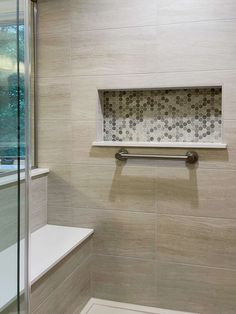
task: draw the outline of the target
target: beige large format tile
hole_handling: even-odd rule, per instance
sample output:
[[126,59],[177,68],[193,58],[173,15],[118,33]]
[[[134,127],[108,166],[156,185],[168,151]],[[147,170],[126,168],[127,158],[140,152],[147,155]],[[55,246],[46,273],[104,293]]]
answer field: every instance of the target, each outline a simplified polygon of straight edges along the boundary
[[236,149],[234,148],[230,148],[230,147],[226,149],[216,149],[210,150],[212,149],[202,150],[203,149],[196,150],[198,153],[200,157],[199,168],[210,169],[234,170],[236,170],[236,162],[235,164],[236,158]]
[[66,163],[70,162],[71,150],[71,129],[70,120],[57,120],[49,119],[47,120],[40,120],[38,123],[38,158],[40,163]]
[[[17,235],[18,213],[18,189],[16,184],[9,184],[11,185],[4,186],[0,188],[0,251],[1,251],[14,244],[17,242]],[[30,225],[31,231],[34,231],[46,224],[47,218],[47,181],[46,177],[41,177],[39,178],[34,178],[31,183],[31,200]],[[20,207],[21,211],[20,222],[20,227],[21,237],[23,237],[25,232],[24,228],[25,220],[25,184],[21,182],[20,189]]]
[[48,206],[48,224],[52,224],[66,226],[76,226],[76,222],[74,218],[74,209],[70,207],[60,206]]
[[234,171],[219,170],[215,169],[210,170],[206,169],[190,169],[186,167],[171,168],[166,166],[167,167],[158,167],[157,172],[156,190],[157,196],[157,213],[188,215],[195,216],[202,216],[228,218],[236,218],[235,211],[236,202],[235,198],[236,184],[236,172]]
[[157,265],[157,307],[187,311],[205,314],[234,314],[236,309],[236,301],[235,297],[236,291],[236,272],[228,270],[213,268],[176,264],[162,263]]
[[50,224],[65,225],[84,228],[93,228],[95,231],[95,235],[93,240],[94,244],[94,252],[98,254],[103,254],[121,256],[148,259],[150,260],[155,258],[155,214],[133,212],[102,210],[95,210],[87,208],[85,209],[60,207],[49,207],[48,212],[48,223]]
[[197,23],[164,25],[157,28],[156,41],[158,48],[156,58],[158,64],[154,71],[160,72],[191,71],[221,70],[226,69],[231,70],[236,68],[235,52],[236,48],[236,38],[235,40],[236,23],[235,19],[230,21],[223,21],[201,22]]
[[231,119],[224,121],[224,135],[225,141],[228,145],[228,150],[235,150],[236,148],[236,137],[235,133],[236,129],[236,119],[231,120]]
[[153,72],[155,67],[156,59],[157,59],[155,38],[156,38],[156,27],[141,27],[137,29],[133,28],[114,29],[77,32],[72,33],[71,38],[71,53],[72,75],[117,74],[134,73]]
[[122,302],[126,302],[143,305],[155,306],[156,302],[156,286],[155,265],[155,261],[149,261],[125,258],[94,255],[93,257],[92,276],[92,284],[93,296],[99,298]]
[[55,77],[51,78],[38,78],[38,115],[39,119],[66,119],[71,118],[71,104],[70,77]]
[[38,306],[32,313],[36,314],[49,314],[53,313],[62,314],[70,314],[74,312],[80,306],[81,310],[90,298],[90,267],[87,259],[80,266],[76,267],[72,273],[63,281],[57,284],[58,285],[45,301]]
[[98,1],[94,0],[71,0],[71,27],[72,31],[78,30],[86,30],[112,28],[132,27],[136,26],[153,25],[156,23],[157,7],[157,3],[158,4],[156,0],[149,0],[148,3],[144,0],[131,0],[127,1],[123,0],[115,0],[111,1],[107,0],[102,0]]
[[178,23],[189,22],[195,21],[208,20],[229,19],[236,18],[236,4],[234,0],[226,0],[223,2],[220,0],[207,0],[209,1],[201,0],[157,0],[158,11],[157,19],[157,23],[160,24]]
[[73,210],[73,225],[79,227],[95,228],[94,249],[95,254],[102,254],[147,259],[155,259],[155,237],[156,233],[155,214],[150,213],[132,212],[114,210],[112,211],[108,210],[76,209]]
[[[132,28],[86,31],[72,32],[71,39],[72,69],[73,75],[115,74],[136,73],[175,71],[190,71],[224,69],[235,69],[234,53],[235,49],[235,41],[234,37],[235,29],[235,20],[229,21],[219,21],[165,25],[157,27],[141,27],[137,29]],[[59,34],[49,35],[41,34],[41,56],[39,56],[45,67],[45,71],[40,71],[40,76],[46,76],[48,70],[56,75],[66,75],[66,71],[70,70],[70,66],[68,58],[68,38]],[[56,51],[51,55],[50,50]]]
[[96,121],[99,101],[99,95],[96,86],[96,79],[99,80],[97,77],[90,77],[71,76],[71,116],[72,120],[79,121]]
[[49,207],[54,206],[58,208],[62,208],[63,209],[71,206],[71,186],[70,177],[71,179],[70,172],[70,165],[66,164],[47,164],[50,170],[50,172],[48,176],[48,205]]
[[38,40],[38,77],[49,77],[62,76],[66,76],[70,75],[71,66],[70,57],[70,37],[63,33],[57,33],[47,34],[39,33]]
[[32,232],[43,226],[48,223],[47,222],[47,176],[43,176],[43,177],[36,178],[31,181],[31,211],[30,216],[31,214],[30,222],[31,230]]
[[112,166],[104,166],[77,164],[73,164],[71,170],[72,200],[72,207],[79,208],[110,209],[118,209],[128,211],[132,211],[155,212],[155,169],[142,167],[126,167],[122,165]]
[[235,87],[236,81],[236,71],[220,71],[215,70],[202,73],[202,71],[186,72],[177,72],[150,74],[131,74],[119,76],[120,75],[92,76],[83,76],[85,77],[73,76],[71,79],[71,92],[72,114],[72,119],[76,121],[81,120],[86,120],[94,121],[96,118],[96,112],[100,104],[98,93],[98,89],[135,89],[156,88],[185,87],[208,86],[223,86],[222,98],[223,104],[223,113],[225,119],[236,119],[236,91]]
[[[91,121],[74,121],[74,119],[71,123],[72,127],[72,150],[71,161],[72,163],[76,163],[83,162],[88,163],[90,158],[90,154],[93,152],[94,148],[92,147],[92,143],[96,138],[96,122],[95,120]],[[107,158],[106,154],[104,154],[104,163]],[[98,151],[96,148],[94,150]]]
[[[46,299],[50,298],[50,297],[58,287],[62,283],[70,276],[77,267],[87,260],[90,255],[91,251],[91,240],[87,240],[87,241],[76,249],[44,276],[39,280],[32,286],[31,301],[31,307],[33,311],[39,307],[41,303],[45,302]],[[61,301],[61,296],[60,299]]]
[[157,215],[157,257],[172,262],[202,265],[236,269],[236,235],[235,231],[236,227],[236,220],[230,219],[220,219],[177,216],[173,216]]
[[68,1],[60,0],[54,1],[56,0],[41,0],[38,4],[38,31],[40,34],[43,33],[62,33],[67,34],[70,30],[70,6],[68,5]]
[[155,253],[155,215],[153,214],[118,212],[105,212],[103,215],[96,228],[96,236],[94,240],[94,254],[102,254],[124,256],[134,257],[146,259],[154,259]]
[[17,240],[17,194],[18,194],[16,185],[12,185],[14,186],[8,186],[0,189],[0,245],[0,252],[16,242]]

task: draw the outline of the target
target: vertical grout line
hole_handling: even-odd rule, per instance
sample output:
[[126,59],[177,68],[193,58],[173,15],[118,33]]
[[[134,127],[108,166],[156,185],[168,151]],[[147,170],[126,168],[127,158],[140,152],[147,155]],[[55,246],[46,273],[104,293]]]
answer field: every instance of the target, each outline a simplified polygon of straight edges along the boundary
[[158,266],[157,252],[158,230],[157,226],[158,212],[158,192],[157,194],[158,186],[158,179],[157,181],[158,175],[158,169],[157,165],[158,165],[156,162],[155,172],[154,170],[155,178],[155,184],[154,188],[155,194],[155,250],[154,267],[155,285],[156,295],[156,299],[158,295],[158,280],[157,271],[159,264]]
[[37,17],[37,1],[33,0],[30,1],[33,1],[33,29],[32,33],[34,60],[34,65],[33,63],[34,69],[34,83],[33,81],[34,87],[34,138],[33,136],[34,142],[34,161],[33,165],[34,167],[38,167],[38,112],[39,114],[38,105],[38,66],[37,59],[38,55],[37,50],[38,46],[37,37],[38,22]]
[[[72,14],[71,7],[71,0],[69,0],[68,7],[69,12],[67,12],[67,19],[69,19],[68,27],[69,53],[69,65],[70,69],[69,74],[69,82],[70,80],[69,90],[70,94],[69,95],[69,108],[70,112],[69,116],[70,126],[70,146],[69,150],[70,150],[69,170],[69,192],[68,190],[69,196],[69,203],[71,208],[72,202],[72,174],[71,176],[72,170],[72,163],[71,158],[73,155],[73,136],[74,132],[73,115],[72,93],[72,40],[71,36],[72,32],[72,25],[71,12]],[[61,162],[59,162],[59,165],[61,165]],[[74,214],[74,209],[73,211],[73,216]]]

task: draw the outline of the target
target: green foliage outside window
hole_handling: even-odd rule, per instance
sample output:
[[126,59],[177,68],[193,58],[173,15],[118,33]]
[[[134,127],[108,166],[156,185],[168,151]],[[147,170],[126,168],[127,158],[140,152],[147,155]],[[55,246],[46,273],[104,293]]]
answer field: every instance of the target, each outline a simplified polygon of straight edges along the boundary
[[[20,135],[20,156],[24,158],[24,89],[24,75],[23,71],[24,57],[24,29],[23,25],[19,27],[19,60],[21,72],[20,77],[20,82],[18,82],[17,69],[17,26],[13,25],[0,25],[0,156],[10,157],[11,155],[15,160],[18,155],[18,131]],[[18,97],[18,83],[19,85],[19,100]],[[18,114],[19,116],[19,127],[18,124]]]

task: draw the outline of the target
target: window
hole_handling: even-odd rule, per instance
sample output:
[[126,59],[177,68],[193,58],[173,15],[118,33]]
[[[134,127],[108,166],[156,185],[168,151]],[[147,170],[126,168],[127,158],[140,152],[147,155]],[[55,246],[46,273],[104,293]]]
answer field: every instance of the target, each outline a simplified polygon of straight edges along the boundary
[[[12,23],[2,24],[0,20],[0,176],[18,169],[18,156],[20,156],[20,168],[24,170],[25,156],[25,111],[24,78],[24,26],[22,23],[19,27],[19,55],[17,55],[17,25]],[[20,75],[18,82],[17,65],[17,57],[19,57],[19,69]],[[32,145],[32,152],[34,152],[34,145]],[[32,105],[34,99],[31,99]],[[34,161],[31,162],[34,166]],[[34,111],[32,107],[32,112]]]

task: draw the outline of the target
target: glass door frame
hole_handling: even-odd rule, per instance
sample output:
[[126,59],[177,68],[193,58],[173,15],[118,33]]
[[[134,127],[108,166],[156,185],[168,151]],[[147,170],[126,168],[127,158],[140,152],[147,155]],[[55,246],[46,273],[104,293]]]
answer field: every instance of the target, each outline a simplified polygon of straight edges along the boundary
[[29,314],[30,312],[30,297],[31,291],[30,268],[30,218],[31,196],[30,190],[31,186],[31,153],[32,155],[31,145],[32,141],[31,136],[32,125],[31,112],[31,102],[35,99],[32,99],[31,86],[31,77],[32,73],[35,74],[32,70],[34,68],[34,64],[32,62],[32,57],[35,53],[35,51],[32,51],[32,43],[35,37],[34,30],[35,22],[34,18],[34,14],[36,14],[36,4],[31,0],[24,0],[24,12],[25,46],[25,56],[24,60],[25,68],[25,226],[24,235],[25,235],[24,258],[24,313]]

